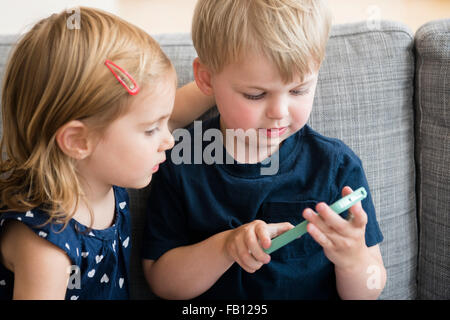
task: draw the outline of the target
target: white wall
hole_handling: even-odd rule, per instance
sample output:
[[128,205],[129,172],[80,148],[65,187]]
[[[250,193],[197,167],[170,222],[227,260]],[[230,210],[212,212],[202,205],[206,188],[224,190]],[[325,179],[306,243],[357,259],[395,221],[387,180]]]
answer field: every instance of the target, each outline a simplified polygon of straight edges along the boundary
[[117,14],[118,8],[117,0],[93,0],[89,1],[77,0],[0,0],[0,34],[14,34],[26,32],[34,24],[41,19],[50,15],[75,6],[87,6],[99,8],[112,13]]
[[[0,34],[11,34],[22,33],[40,19],[68,8],[83,5],[91,7],[96,7],[115,14],[142,28],[151,34],[174,32],[190,32],[191,22],[196,0],[93,0],[89,1],[83,0],[0,0]],[[450,0],[327,0],[334,15],[334,23],[344,23],[377,18],[400,21],[406,23],[414,31],[426,22],[437,19],[450,18]]]

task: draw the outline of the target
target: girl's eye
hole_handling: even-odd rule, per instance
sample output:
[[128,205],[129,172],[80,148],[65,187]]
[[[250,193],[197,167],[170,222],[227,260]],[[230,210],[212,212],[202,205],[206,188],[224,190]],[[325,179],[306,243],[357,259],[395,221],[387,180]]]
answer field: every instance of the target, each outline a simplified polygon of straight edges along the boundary
[[257,100],[262,99],[265,95],[266,93],[264,92],[258,95],[253,95],[245,94],[244,92],[243,96],[247,99],[252,100]]
[[296,96],[305,95],[309,93],[309,89],[305,89],[307,90],[291,90],[291,93]]
[[159,128],[155,128],[145,131],[145,133],[147,136],[151,136],[159,130]]

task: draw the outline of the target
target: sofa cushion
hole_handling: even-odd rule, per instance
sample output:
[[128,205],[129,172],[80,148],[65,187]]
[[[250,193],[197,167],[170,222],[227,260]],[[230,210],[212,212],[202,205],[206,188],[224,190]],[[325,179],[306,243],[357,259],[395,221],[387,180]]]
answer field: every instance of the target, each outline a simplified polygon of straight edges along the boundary
[[450,19],[429,22],[417,31],[415,38],[417,54],[416,83],[416,156],[418,167],[418,209],[420,226],[418,280],[418,299],[450,299],[450,149]]
[[310,122],[313,128],[326,135],[339,138],[349,145],[362,160],[372,194],[377,216],[384,239],[380,246],[387,273],[387,283],[380,297],[382,299],[412,299],[416,297],[417,241],[414,147],[413,103],[414,83],[414,67],[413,38],[409,28],[397,23],[382,21],[376,29],[364,22],[340,26],[334,29],[327,50],[326,59],[321,70],[315,103]]

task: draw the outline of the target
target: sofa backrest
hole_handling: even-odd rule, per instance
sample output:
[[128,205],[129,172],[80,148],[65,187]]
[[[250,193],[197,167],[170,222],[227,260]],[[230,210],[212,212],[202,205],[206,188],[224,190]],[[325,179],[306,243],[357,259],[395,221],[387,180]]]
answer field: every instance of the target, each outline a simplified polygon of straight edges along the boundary
[[[362,160],[371,191],[384,241],[380,245],[388,277],[386,286],[380,298],[385,299],[412,299],[416,297],[416,282],[418,238],[417,233],[414,150],[414,114],[413,103],[415,62],[413,48],[414,41],[411,31],[403,25],[395,22],[381,21],[377,26],[360,23],[334,26],[328,46],[325,60],[321,69],[313,110],[309,123],[314,129],[325,135],[342,139]],[[141,269],[140,252],[144,219],[147,203],[146,199],[150,186],[140,190],[130,190],[130,206],[132,215],[133,241],[130,287],[133,300],[153,297],[145,282]],[[196,55],[189,34],[168,34],[154,36],[174,64],[178,74],[180,86],[193,79],[192,62]],[[16,37],[0,37],[0,76],[3,71],[6,54]],[[215,114],[216,110],[211,110],[204,118]]]
[[416,121],[416,152],[419,196],[418,207],[420,226],[418,280],[418,299],[443,299],[450,300],[450,19],[429,22],[416,32],[416,93],[415,97],[417,114]]

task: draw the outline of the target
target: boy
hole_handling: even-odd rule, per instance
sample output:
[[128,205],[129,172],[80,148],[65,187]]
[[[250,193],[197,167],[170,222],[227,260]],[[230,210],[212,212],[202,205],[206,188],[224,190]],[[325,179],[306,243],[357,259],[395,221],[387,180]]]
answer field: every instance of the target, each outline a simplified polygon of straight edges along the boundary
[[[223,148],[215,148],[214,156],[223,155],[228,161],[216,161],[211,164],[175,164],[168,160],[155,178],[150,197],[150,208],[143,251],[143,264],[146,278],[155,294],[167,299],[188,299],[196,297],[208,299],[373,299],[378,297],[384,286],[386,276],[378,244],[383,238],[378,226],[370,193],[365,200],[351,208],[348,221],[332,212],[328,205],[355,189],[362,186],[369,190],[360,160],[342,141],[321,136],[306,125],[312,108],[319,69],[323,59],[330,28],[330,16],[323,2],[315,0],[199,0],[194,14],[192,37],[199,57],[193,62],[196,83],[205,95],[214,95],[220,116],[203,123],[203,130],[218,129],[223,135]],[[268,248],[272,239],[305,219],[309,221],[307,234],[269,255],[262,250]],[[278,160],[275,174],[261,174],[266,163]],[[367,270],[378,270],[378,286],[369,285]],[[232,134],[238,130],[255,133],[252,137]],[[207,150],[203,144],[201,154]],[[238,152],[243,145],[245,152]]]

